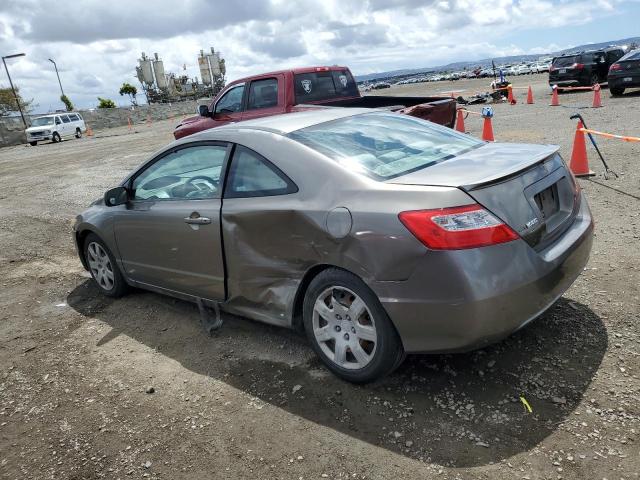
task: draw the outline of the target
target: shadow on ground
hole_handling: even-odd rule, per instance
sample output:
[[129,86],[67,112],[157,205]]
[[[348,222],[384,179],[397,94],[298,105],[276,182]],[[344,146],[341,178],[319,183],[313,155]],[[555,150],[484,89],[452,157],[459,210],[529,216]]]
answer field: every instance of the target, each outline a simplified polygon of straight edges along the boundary
[[[305,351],[305,339],[295,333],[227,315],[222,329],[212,339],[203,333],[195,305],[149,293],[137,292],[117,301],[103,297],[88,279],[68,295],[68,304],[82,315],[99,318],[113,329],[97,343],[102,346],[120,334],[124,334],[179,362],[189,370],[218,379],[291,413],[355,438],[407,456],[452,467],[465,467],[489,464],[531,449],[556,430],[577,406],[597,371],[607,347],[607,333],[601,320],[585,305],[562,299],[545,315],[499,344],[466,354],[410,356],[393,376],[370,385],[356,386],[341,381],[326,372],[315,359],[301,364],[292,352],[291,365],[261,358],[252,352],[265,351],[265,344],[290,346],[281,351]],[[526,412],[519,396],[524,396],[533,409],[533,413]],[[291,392],[294,385],[302,386],[295,394]]]

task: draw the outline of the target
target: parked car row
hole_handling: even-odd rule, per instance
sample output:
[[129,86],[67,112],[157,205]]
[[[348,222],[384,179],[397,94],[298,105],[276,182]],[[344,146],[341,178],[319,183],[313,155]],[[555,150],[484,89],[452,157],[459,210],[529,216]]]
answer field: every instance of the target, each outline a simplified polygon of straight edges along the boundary
[[[549,85],[557,85],[560,90],[562,87],[583,86],[591,86],[597,83],[602,83],[607,82],[610,68],[627,53],[627,48],[620,46],[612,46],[610,47],[585,51],[573,52],[561,55],[554,58],[549,73]],[[632,84],[633,76],[631,75],[632,80],[628,81]]]

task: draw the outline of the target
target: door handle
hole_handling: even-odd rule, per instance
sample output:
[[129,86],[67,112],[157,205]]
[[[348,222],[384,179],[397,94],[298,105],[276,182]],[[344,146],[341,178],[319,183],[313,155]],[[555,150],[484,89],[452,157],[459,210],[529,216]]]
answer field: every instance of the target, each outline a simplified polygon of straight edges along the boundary
[[184,219],[185,223],[195,225],[202,225],[209,224],[211,223],[211,219],[206,217],[185,217]]

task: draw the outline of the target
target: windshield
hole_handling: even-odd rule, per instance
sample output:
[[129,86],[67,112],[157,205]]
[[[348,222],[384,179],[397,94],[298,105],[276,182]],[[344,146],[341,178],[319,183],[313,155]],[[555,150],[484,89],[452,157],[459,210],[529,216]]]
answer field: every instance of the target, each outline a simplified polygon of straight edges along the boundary
[[619,61],[634,60],[640,60],[640,49],[636,50],[634,50],[630,52],[621,58]]
[[452,158],[469,150],[484,145],[481,141],[427,121],[407,116],[388,113],[368,113],[331,121],[294,131],[287,136],[335,160],[350,169],[380,180],[385,180],[428,167]]
[[294,78],[296,103],[301,104],[318,101],[336,99],[342,97],[348,97],[359,96],[359,92],[356,83],[351,74],[347,69],[342,70],[338,70],[315,72],[296,74]]
[[32,125],[32,126],[36,127],[40,126],[53,125],[54,121],[54,117],[41,117],[33,120]]
[[561,57],[554,59],[553,64],[554,67],[564,67],[573,65],[575,63],[579,63],[581,57],[577,56],[567,56],[565,57]]

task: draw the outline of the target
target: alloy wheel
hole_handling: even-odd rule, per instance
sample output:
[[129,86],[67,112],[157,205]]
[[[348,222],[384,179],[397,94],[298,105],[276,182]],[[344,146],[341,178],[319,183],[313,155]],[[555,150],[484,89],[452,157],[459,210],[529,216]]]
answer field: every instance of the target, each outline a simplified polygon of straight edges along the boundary
[[110,259],[104,248],[98,242],[90,242],[87,248],[87,260],[93,277],[100,287],[108,291],[113,289],[115,282],[115,278],[112,264]]
[[326,357],[340,367],[352,370],[361,369],[370,363],[375,354],[378,338],[375,321],[364,301],[352,291],[344,287],[334,286],[326,289],[319,295],[314,304],[312,323],[314,337]]

